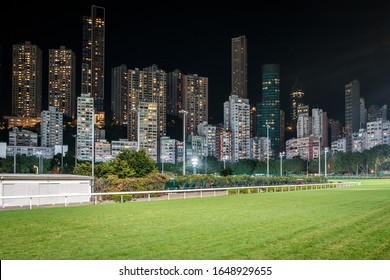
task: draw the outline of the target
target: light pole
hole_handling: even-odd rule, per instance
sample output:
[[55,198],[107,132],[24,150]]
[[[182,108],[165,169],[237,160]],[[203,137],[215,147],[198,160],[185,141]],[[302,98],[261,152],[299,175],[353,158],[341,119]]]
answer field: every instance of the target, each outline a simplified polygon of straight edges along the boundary
[[269,141],[270,143],[269,138],[269,131],[270,125],[264,125],[262,126],[267,128],[267,177],[269,177],[269,143],[270,145]]
[[183,175],[184,177],[186,170],[185,172],[186,166],[186,142],[185,138],[186,134],[186,116],[188,112],[189,111],[181,110],[178,112],[183,114]]
[[79,135],[75,134],[71,136],[75,137],[75,165],[74,165],[76,168],[77,164],[77,140],[78,136]]
[[226,161],[228,158],[228,156],[226,155],[224,156],[223,157],[224,167],[224,171],[226,168]]
[[163,155],[161,156],[162,164],[162,174],[164,174],[164,165],[165,155]]
[[321,136],[320,134],[318,139],[319,141],[318,156],[318,163],[319,161],[318,168],[318,172],[320,177],[321,175]]
[[63,143],[64,145],[63,140],[63,126],[61,127],[62,131],[61,144],[61,174],[63,174]]
[[17,136],[15,128],[14,131],[15,134],[14,139],[14,167],[13,165],[14,169],[14,174],[16,174],[16,144]]
[[140,111],[139,106],[138,108],[134,108],[131,110],[137,113],[137,151],[141,150],[140,149]]
[[41,164],[41,158],[43,151],[41,150],[37,150],[36,153],[38,156],[38,173],[41,174],[43,170],[43,166]]
[[282,160],[284,155],[286,154],[284,152],[280,152],[279,154],[280,158],[280,176],[284,176],[283,175]]
[[325,161],[324,172],[326,178],[327,176],[327,152],[329,151],[328,147],[325,147],[324,150]]
[[193,169],[193,173],[195,176],[196,172],[196,167],[198,163],[198,158],[197,157],[193,157],[191,161],[192,161]]
[[92,108],[92,183],[93,181],[92,186],[93,189],[94,181],[94,173],[95,155],[95,137],[94,133],[95,133],[94,125],[95,121],[95,117],[94,108]]

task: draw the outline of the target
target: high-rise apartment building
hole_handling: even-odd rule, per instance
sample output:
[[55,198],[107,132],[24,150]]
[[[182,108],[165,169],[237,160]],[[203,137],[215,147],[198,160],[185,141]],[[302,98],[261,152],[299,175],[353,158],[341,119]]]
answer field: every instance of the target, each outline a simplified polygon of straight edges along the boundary
[[365,104],[365,100],[362,96],[360,99],[360,126],[359,128],[365,129],[367,124],[367,110]]
[[220,161],[232,161],[232,132],[224,129],[218,129],[217,132],[217,159]]
[[258,127],[257,132],[259,137],[267,137],[267,126],[269,131],[269,138],[271,142],[271,148],[273,153],[277,154],[280,149],[280,68],[278,64],[267,64],[262,66],[262,101],[257,106]]
[[166,135],[166,73],[164,70],[158,69],[157,65],[152,65],[154,66],[144,68],[144,71],[137,68],[128,71],[128,97],[127,101],[128,125],[128,139],[132,141],[137,141],[137,112],[140,102],[152,102],[156,103],[157,109],[157,139]]
[[126,65],[122,65],[117,67],[112,68],[111,85],[111,101],[112,121],[120,125],[127,124],[128,112],[128,106],[127,102],[128,98],[128,81],[127,77],[128,73],[127,67]]
[[231,64],[232,70],[231,83],[231,95],[236,95],[241,98],[248,98],[247,89],[247,41],[246,36],[243,35],[232,39],[231,58],[232,59]]
[[291,131],[295,131],[296,129],[298,118],[298,107],[304,104],[303,101],[304,95],[302,82],[297,78],[294,83],[290,94],[290,113],[289,126],[291,129]]
[[198,135],[200,136],[204,136],[205,138],[205,155],[207,156],[211,156],[216,157],[217,155],[217,149],[216,145],[217,139],[217,127],[213,125],[208,124],[207,122],[204,122],[198,125]]
[[230,130],[232,134],[232,161],[235,162],[242,159],[248,159],[250,155],[250,107],[248,99],[240,98],[234,94],[229,97],[229,101],[224,102],[224,125],[225,129]]
[[331,135],[330,136],[331,142],[337,141],[337,140],[341,138],[341,125],[339,121],[334,119],[330,119],[329,121],[330,127],[330,131]]
[[317,108],[313,108],[312,111],[312,130],[311,134],[316,137],[321,137],[321,143],[322,147],[327,147],[328,145],[328,122],[327,113],[325,112],[321,109]]
[[72,50],[68,49],[61,45],[60,49],[49,49],[49,106],[53,106],[57,111],[61,111],[64,116],[75,118],[76,112],[76,60],[75,55]]
[[359,131],[360,125],[360,83],[358,80],[354,80],[345,86],[345,129],[347,145],[347,151],[352,151],[352,133]]
[[158,125],[158,104],[155,102],[146,102],[140,101],[138,107],[140,118],[140,126],[139,130],[140,134],[139,139],[139,147],[142,151],[143,148],[151,158],[157,163],[158,157],[158,130],[159,132]]
[[17,44],[13,45],[13,56],[12,89],[12,115],[15,116],[27,118],[36,117],[40,116],[42,108],[42,50],[36,45],[34,45],[27,41],[23,44]]
[[179,112],[182,108],[182,74],[179,69],[175,69],[173,72],[167,73],[167,97],[166,101],[167,105],[167,114],[178,116]]
[[200,77],[196,74],[191,75],[182,75],[182,97],[183,95],[182,104],[182,108],[188,112],[186,118],[186,135],[196,135],[198,125],[205,121],[208,122],[208,77]]
[[164,136],[160,138],[160,154],[161,154],[160,158],[160,162],[167,163],[176,164],[176,142],[178,141],[167,136]]
[[57,111],[54,106],[49,106],[49,110],[42,111],[41,116],[41,147],[53,147],[56,145],[63,145],[63,114],[61,111]]
[[83,33],[82,56],[82,94],[90,94],[94,99],[96,111],[104,111],[104,76],[105,54],[105,8],[93,5],[91,8],[91,16],[83,16]]
[[77,128],[76,151],[76,155],[78,160],[86,160],[91,161],[93,157],[94,137],[94,98],[87,94],[81,94],[81,96],[77,98]]

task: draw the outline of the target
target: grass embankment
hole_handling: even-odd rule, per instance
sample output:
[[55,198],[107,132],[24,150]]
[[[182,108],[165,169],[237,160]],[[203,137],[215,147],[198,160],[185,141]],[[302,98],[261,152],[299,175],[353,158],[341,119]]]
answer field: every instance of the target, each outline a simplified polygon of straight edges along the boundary
[[259,194],[179,200],[74,207],[8,211],[0,212],[0,234],[2,238],[0,245],[0,259],[7,259],[203,259],[386,259],[390,259],[390,180],[364,180],[361,186],[336,189]]

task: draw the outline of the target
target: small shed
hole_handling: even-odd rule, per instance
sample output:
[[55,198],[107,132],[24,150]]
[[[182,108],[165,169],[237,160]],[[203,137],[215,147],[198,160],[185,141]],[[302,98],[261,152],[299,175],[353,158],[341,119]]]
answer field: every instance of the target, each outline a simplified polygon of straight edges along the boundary
[[21,207],[30,205],[49,205],[75,203],[87,203],[91,201],[92,183],[92,177],[88,176],[84,176],[63,174],[0,174],[0,203],[1,207]]

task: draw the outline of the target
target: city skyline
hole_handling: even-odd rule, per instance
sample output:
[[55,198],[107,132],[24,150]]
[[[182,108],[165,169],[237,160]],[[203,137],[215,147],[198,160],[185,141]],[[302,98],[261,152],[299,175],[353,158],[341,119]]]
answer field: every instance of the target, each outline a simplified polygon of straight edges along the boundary
[[[209,123],[220,123],[223,119],[223,102],[227,101],[231,91],[231,39],[238,36],[245,35],[247,39],[248,55],[248,96],[251,106],[261,101],[261,66],[272,62],[280,65],[281,87],[281,107],[288,112],[289,96],[294,81],[297,77],[302,81],[305,94],[305,105],[317,106],[327,112],[329,117],[344,121],[344,89],[346,84],[355,79],[359,80],[361,85],[361,96],[366,98],[366,105],[389,103],[390,82],[385,78],[390,69],[390,44],[387,38],[390,34],[390,25],[382,10],[386,10],[382,5],[370,10],[363,6],[341,7],[334,11],[329,8],[318,9],[297,5],[287,14],[274,10],[262,11],[257,14],[253,11],[241,11],[236,13],[231,10],[224,10],[219,13],[207,9],[201,13],[198,7],[188,12],[187,21],[184,15],[175,14],[166,7],[161,10],[160,16],[151,13],[149,21],[147,13],[143,12],[129,16],[122,10],[119,4],[99,2],[96,3],[77,3],[70,7],[64,7],[60,14],[52,12],[56,7],[48,7],[47,11],[28,3],[18,10],[20,22],[16,25],[10,26],[7,32],[3,32],[2,50],[4,78],[2,92],[6,101],[10,99],[10,82],[12,53],[9,51],[13,44],[20,44],[29,41],[42,49],[43,57],[43,109],[47,109],[47,69],[49,49],[58,48],[63,45],[75,52],[77,61],[77,96],[80,96],[82,29],[82,16],[90,14],[91,5],[95,4],[106,8],[106,36],[105,107],[107,111],[110,107],[111,68],[125,64],[131,69],[147,67],[155,63],[167,73],[179,69],[184,73],[196,74],[209,78],[209,104],[217,104],[210,113]],[[11,13],[16,10],[16,3],[2,9],[2,13]],[[2,112],[10,113],[9,102],[2,102]]]

